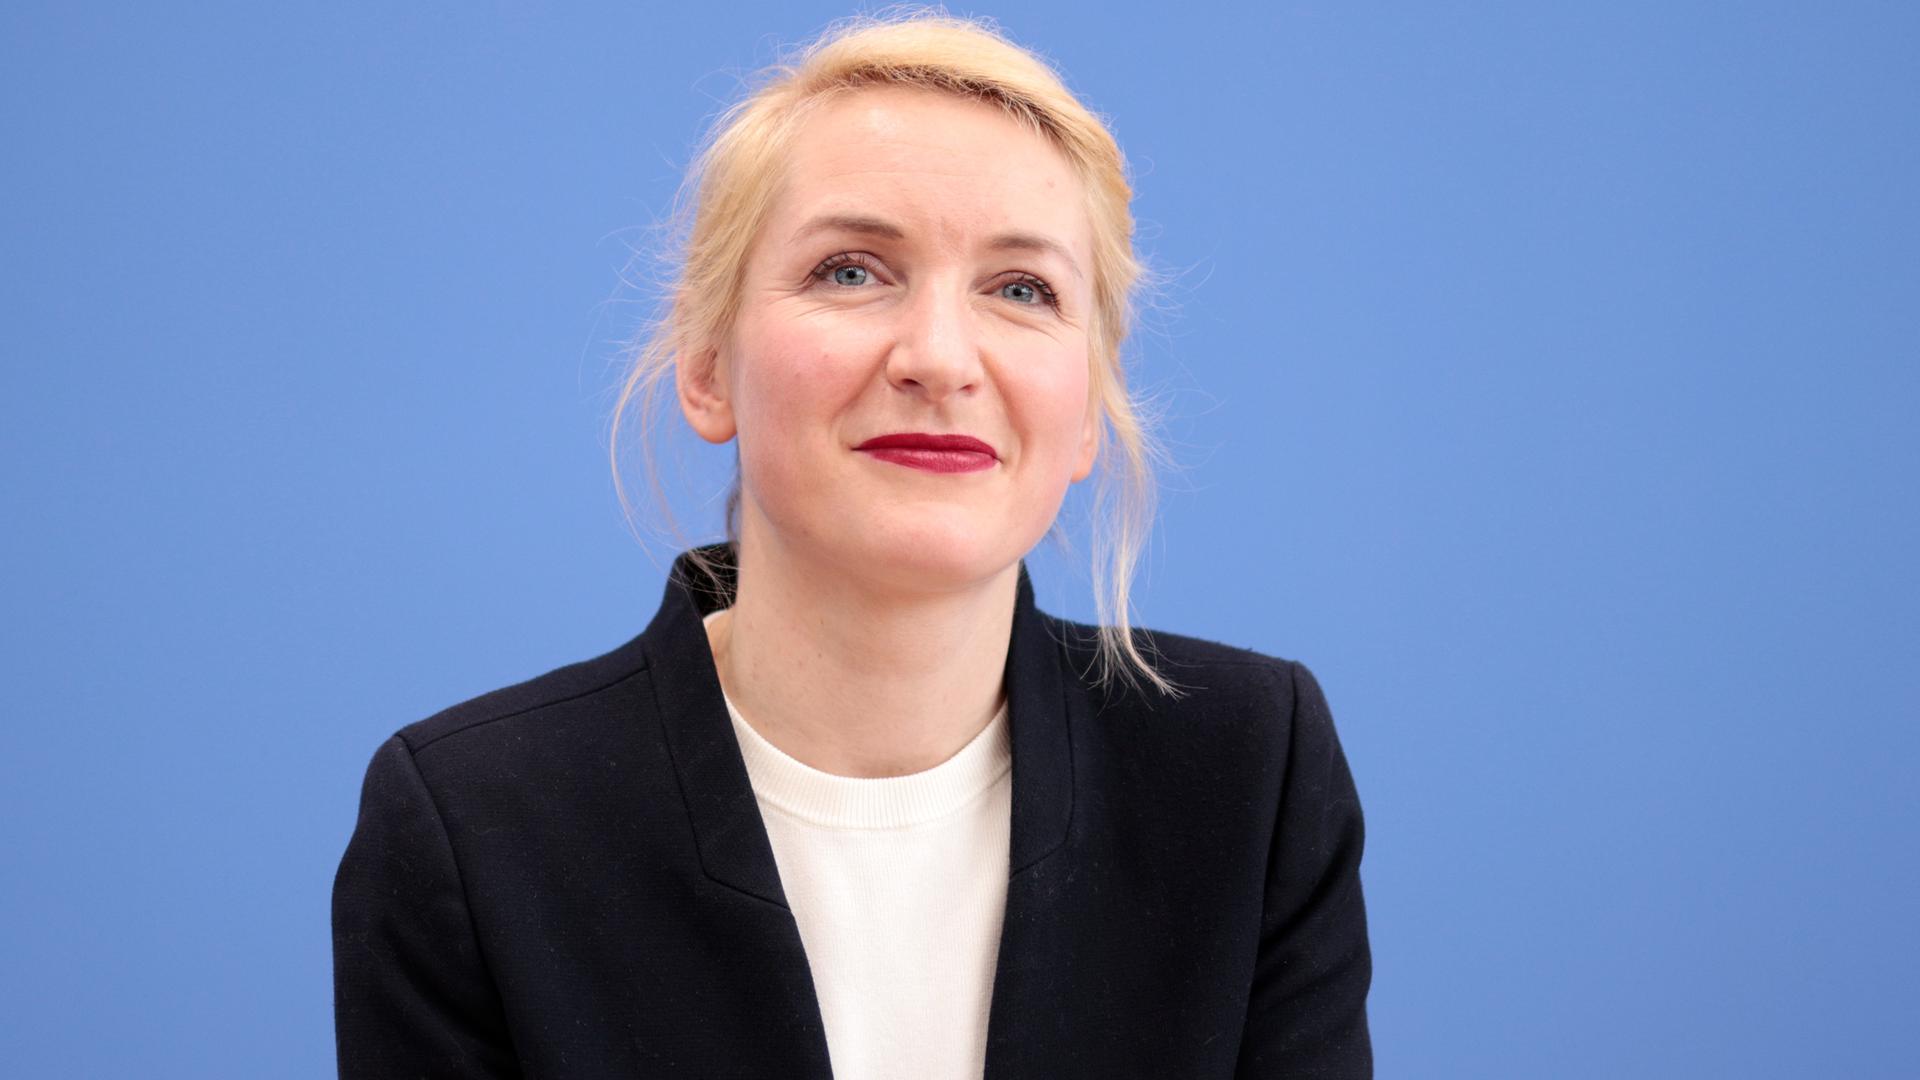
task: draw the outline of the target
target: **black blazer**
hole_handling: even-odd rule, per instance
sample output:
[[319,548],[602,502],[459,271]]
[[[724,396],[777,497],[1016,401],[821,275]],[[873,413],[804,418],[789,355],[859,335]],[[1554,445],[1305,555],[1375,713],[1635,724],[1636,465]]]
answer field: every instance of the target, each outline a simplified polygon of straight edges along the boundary
[[[829,1055],[808,964],[726,709],[701,618],[721,601],[682,553],[646,631],[613,651],[455,706],[401,730],[375,752],[333,894],[337,1050],[342,1077],[602,1077],[829,1078]],[[1024,561],[1006,670],[1013,751],[1010,876],[989,1017],[985,1080],[1088,1078],[1370,1077],[1372,1060],[1365,1010],[1371,967],[1360,880],[1363,827],[1355,789],[1320,688],[1301,664],[1194,638],[1142,630],[1188,698],[1089,688],[1093,628],[1038,611]]]

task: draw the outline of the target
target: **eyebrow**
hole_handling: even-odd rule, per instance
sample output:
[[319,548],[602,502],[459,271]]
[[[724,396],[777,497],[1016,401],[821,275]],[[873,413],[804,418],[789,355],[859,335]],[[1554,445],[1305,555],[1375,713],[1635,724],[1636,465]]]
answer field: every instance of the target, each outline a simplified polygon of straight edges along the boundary
[[[822,232],[848,232],[898,241],[905,239],[905,232],[897,226],[881,218],[857,214],[829,214],[815,217],[804,224],[792,235],[795,242]],[[1077,277],[1084,277],[1082,270],[1065,244],[1044,234],[1018,231],[998,234],[987,241],[987,249],[994,251],[1017,251],[1050,253],[1060,258]]]

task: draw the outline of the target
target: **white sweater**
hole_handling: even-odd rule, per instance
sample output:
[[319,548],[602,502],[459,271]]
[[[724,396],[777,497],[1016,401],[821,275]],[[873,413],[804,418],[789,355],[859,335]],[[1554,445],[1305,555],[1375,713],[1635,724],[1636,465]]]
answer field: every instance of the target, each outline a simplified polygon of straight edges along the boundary
[[1012,752],[1006,707],[985,728],[950,759],[913,775],[883,778],[844,777],[816,770],[781,751],[747,724],[729,697],[727,706],[812,972],[836,1080],[978,1080],[983,1075],[986,1030],[1008,881]]

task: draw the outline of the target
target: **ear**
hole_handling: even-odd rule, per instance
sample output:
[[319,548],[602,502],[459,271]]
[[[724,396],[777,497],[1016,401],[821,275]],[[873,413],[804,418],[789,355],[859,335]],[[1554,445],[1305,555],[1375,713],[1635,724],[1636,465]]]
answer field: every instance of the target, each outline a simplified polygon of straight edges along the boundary
[[710,443],[721,444],[733,438],[737,432],[731,403],[726,396],[726,380],[719,350],[710,348],[681,352],[675,356],[675,377],[678,399],[684,415],[697,434]]
[[1090,401],[1083,430],[1079,456],[1071,482],[1080,482],[1090,476],[1098,457],[1101,414],[1096,404]]

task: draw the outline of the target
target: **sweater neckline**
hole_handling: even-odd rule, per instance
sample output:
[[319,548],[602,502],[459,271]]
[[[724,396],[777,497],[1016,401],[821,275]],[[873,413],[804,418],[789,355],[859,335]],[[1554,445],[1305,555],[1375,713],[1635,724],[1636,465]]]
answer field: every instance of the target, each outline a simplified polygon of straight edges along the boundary
[[[1009,775],[1013,763],[1008,704],[1004,702],[993,718],[972,740],[946,760],[920,772],[894,777],[848,777],[819,770],[785,753],[748,724],[723,687],[722,694],[756,797],[792,817],[820,827],[842,830],[898,830],[931,823],[963,809]],[[725,608],[704,615],[702,624],[710,624]]]

